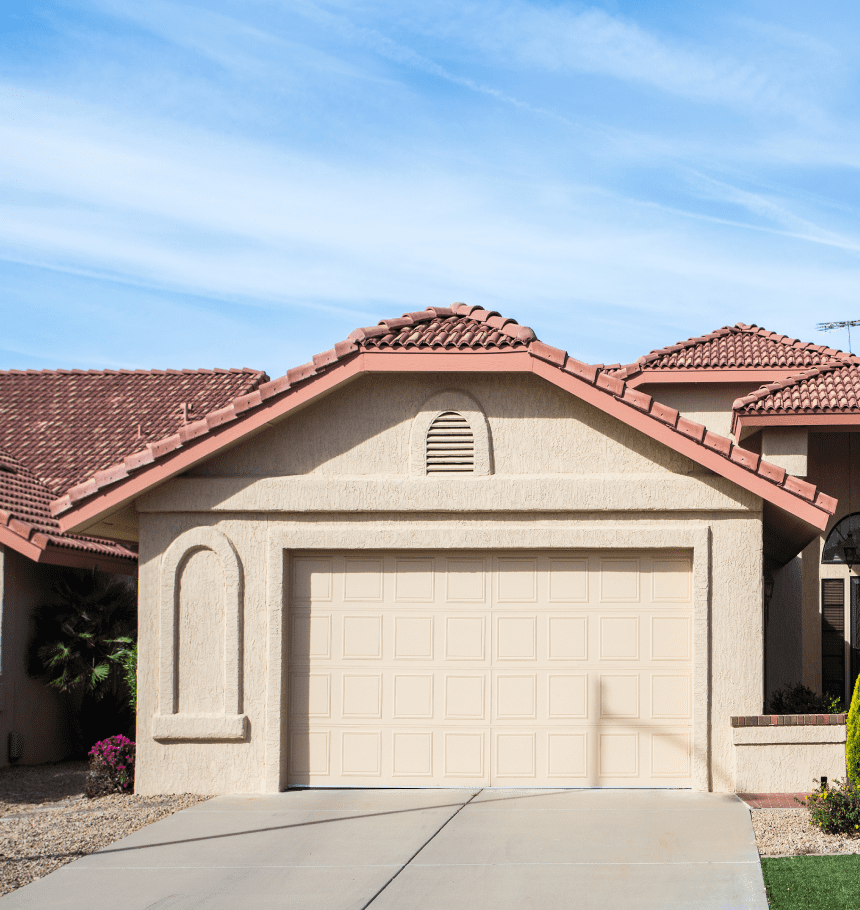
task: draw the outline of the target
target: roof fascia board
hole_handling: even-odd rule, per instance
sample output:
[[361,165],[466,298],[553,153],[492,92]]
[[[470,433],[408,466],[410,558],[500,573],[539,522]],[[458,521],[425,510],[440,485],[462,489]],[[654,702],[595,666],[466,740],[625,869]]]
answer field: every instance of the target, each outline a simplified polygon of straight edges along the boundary
[[43,548],[18,534],[6,526],[0,525],[0,544],[7,546],[31,560],[35,562],[39,562],[43,552]]
[[102,571],[114,574],[133,575],[137,572],[137,560],[123,559],[95,553],[74,550],[56,546],[49,543],[42,552],[39,563],[65,567],[90,569],[96,567]]
[[535,359],[533,372],[541,377],[633,427],[720,475],[803,520],[821,530],[826,529],[829,517],[825,512],[812,504],[803,501],[762,478],[676,432],[653,418],[628,406],[615,398],[550,364]]
[[40,546],[18,534],[6,526],[0,526],[0,545],[6,546],[35,563],[78,568],[90,569],[97,566],[104,571],[116,574],[133,575],[137,569],[137,559],[123,559],[108,555],[57,546],[48,541],[45,546]]
[[741,430],[754,427],[779,426],[829,428],[847,428],[860,426],[860,414],[799,414],[743,415],[735,413],[733,420],[732,432],[736,434],[735,427]]
[[364,372],[472,372],[531,372],[576,396],[766,500],[770,501],[823,531],[829,517],[825,511],[787,492],[681,434],[649,415],[642,413],[599,388],[570,374],[558,364],[546,361],[531,351],[479,353],[459,352],[437,352],[361,352],[332,366],[282,397],[278,396],[246,415],[215,429],[191,445],[184,446],[102,492],[96,492],[92,498],[60,515],[58,521],[63,532],[82,532],[96,522],[125,507],[145,491],[185,471],[216,453],[265,428],[301,406]]
[[694,368],[690,369],[671,369],[651,370],[645,369],[626,380],[628,387],[637,388],[644,385],[661,384],[673,384],[677,385],[693,383],[726,384],[734,384],[742,382],[769,382],[793,378],[798,375],[799,369],[730,368]]

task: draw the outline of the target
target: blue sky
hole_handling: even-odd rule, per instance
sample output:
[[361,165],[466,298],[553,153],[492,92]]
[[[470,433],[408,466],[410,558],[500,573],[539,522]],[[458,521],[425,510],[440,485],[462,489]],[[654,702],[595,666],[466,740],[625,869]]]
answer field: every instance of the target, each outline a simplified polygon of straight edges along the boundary
[[275,376],[362,326],[408,311],[459,300],[499,311],[533,327],[541,338],[591,362],[629,361],[651,349],[739,320],[810,340],[846,347],[845,333],[818,334],[818,320],[860,318],[860,59],[856,52],[860,10],[855,4],[782,2],[480,2],[343,2],[335,0],[177,4],[160,0],[35,4],[6,0],[0,18],[0,368],[257,366]]

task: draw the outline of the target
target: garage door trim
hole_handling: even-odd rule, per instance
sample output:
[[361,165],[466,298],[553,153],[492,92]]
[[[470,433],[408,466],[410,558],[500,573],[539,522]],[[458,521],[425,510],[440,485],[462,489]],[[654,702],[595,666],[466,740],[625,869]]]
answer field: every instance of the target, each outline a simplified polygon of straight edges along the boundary
[[375,520],[361,523],[332,521],[325,524],[269,527],[267,557],[267,675],[265,755],[266,791],[277,792],[287,784],[287,716],[284,706],[289,658],[284,649],[286,638],[284,622],[289,594],[284,588],[289,552],[297,550],[423,550],[505,551],[524,550],[624,550],[685,549],[693,551],[693,787],[698,790],[710,790],[709,694],[710,664],[709,641],[709,599],[710,531],[705,523],[695,527],[670,522],[649,524],[618,523],[611,526],[547,527],[536,528],[517,521],[470,522],[468,526],[446,521],[430,524],[392,527],[390,523]]

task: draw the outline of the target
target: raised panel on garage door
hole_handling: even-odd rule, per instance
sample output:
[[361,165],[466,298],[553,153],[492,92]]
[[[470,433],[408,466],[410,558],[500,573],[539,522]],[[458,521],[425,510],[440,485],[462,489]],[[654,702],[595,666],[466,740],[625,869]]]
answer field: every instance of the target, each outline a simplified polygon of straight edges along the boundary
[[516,553],[295,553],[290,562],[288,621],[289,696],[289,782],[297,786],[689,786],[692,768],[692,596],[690,555],[682,552],[564,552]]

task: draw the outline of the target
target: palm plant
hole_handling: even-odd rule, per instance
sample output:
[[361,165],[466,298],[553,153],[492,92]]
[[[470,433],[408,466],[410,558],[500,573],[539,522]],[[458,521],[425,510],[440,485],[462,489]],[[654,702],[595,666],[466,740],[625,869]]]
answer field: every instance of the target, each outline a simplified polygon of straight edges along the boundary
[[34,635],[30,645],[28,669],[32,675],[45,679],[48,685],[68,694],[77,694],[99,702],[108,693],[129,705],[135,693],[126,692],[127,669],[133,650],[136,657],[136,594],[128,585],[95,569],[91,571],[66,573],[55,585],[51,602],[40,606],[34,613]]

